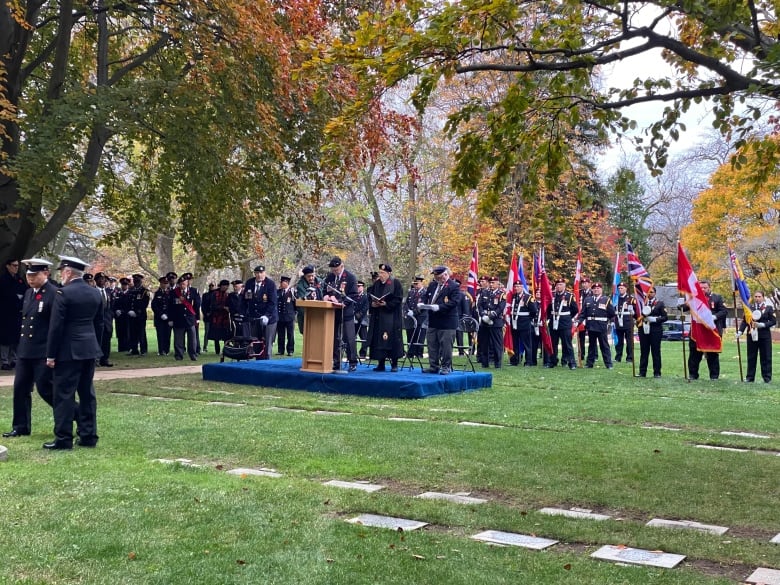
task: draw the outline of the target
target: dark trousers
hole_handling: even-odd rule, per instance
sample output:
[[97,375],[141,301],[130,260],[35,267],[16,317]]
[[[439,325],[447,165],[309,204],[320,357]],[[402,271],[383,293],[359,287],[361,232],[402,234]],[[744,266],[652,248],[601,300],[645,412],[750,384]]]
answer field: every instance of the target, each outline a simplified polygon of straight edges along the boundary
[[105,328],[101,337],[101,347],[102,355],[99,361],[100,364],[103,365],[109,362],[110,353],[111,349],[111,339],[113,331],[109,328]]
[[185,327],[174,327],[173,334],[175,359],[182,360],[185,352],[185,336],[186,338],[186,351],[189,356],[193,360],[197,358],[197,351],[195,325]]
[[623,329],[615,328],[615,333],[617,341],[615,347],[615,360],[620,362],[622,355],[624,347],[625,348],[626,358],[626,362],[633,361],[634,357],[634,348],[633,329]]
[[130,348],[129,321],[129,317],[125,314],[115,318],[115,327],[114,327],[117,339],[117,348],[119,352],[127,352]]
[[435,369],[445,368],[451,370],[452,366],[453,343],[455,334],[455,329],[437,329],[427,328],[427,342],[430,368]]
[[265,348],[264,355],[257,359],[270,359],[270,357],[273,352],[273,341],[276,333],[277,323],[269,323],[264,326],[260,319],[252,319],[252,335],[257,338],[264,340]]
[[20,433],[29,434],[31,430],[32,391],[34,384],[40,396],[46,403],[53,407],[53,369],[46,367],[45,358],[29,359],[20,357],[17,361],[14,375],[13,398],[13,413],[12,428]]
[[606,367],[611,367],[612,363],[611,352],[608,341],[607,332],[597,331],[592,330],[588,332],[588,352],[586,366],[592,367],[598,358],[598,352],[600,348],[603,361]]
[[[689,338],[689,344],[688,371],[690,379],[699,379],[699,366],[705,353],[698,351],[695,341]],[[719,378],[720,365],[719,362],[719,353],[713,352],[706,352],[706,358],[710,379],[714,380]]]
[[159,355],[167,355],[170,353],[172,328],[167,321],[162,321],[155,325],[158,350]]
[[561,323],[557,330],[550,328],[550,333],[552,341],[553,353],[550,357],[549,364],[554,368],[558,363],[558,346],[559,340],[561,347],[561,361],[563,365],[576,365],[572,341],[571,323],[565,324]]
[[491,361],[496,368],[501,368],[503,357],[503,329],[496,327],[481,327],[478,332],[478,347],[484,348],[479,352],[480,362],[483,367],[488,367]]
[[276,336],[277,334],[277,353],[283,355],[286,349],[287,354],[292,354],[294,351],[294,329],[295,323],[294,321],[284,322],[279,321],[277,325]]
[[[357,356],[355,322],[351,317],[346,319],[339,319],[335,322],[333,355],[334,368],[340,368],[341,352],[341,345],[342,339],[345,344],[347,358],[350,365],[356,365],[358,360]],[[341,332],[341,339],[338,338]]]
[[512,329],[512,340],[514,353],[509,360],[512,365],[519,365],[524,353],[525,356],[525,365],[536,365],[535,355],[533,354],[532,339],[533,332],[531,328],[526,329]]
[[652,354],[653,370],[653,376],[660,376],[662,367],[661,352],[662,330],[660,327],[656,328],[651,328],[649,334],[645,335],[640,327],[639,339],[640,347],[639,375],[643,377],[646,376],[648,367],[648,357]]
[[581,361],[585,359],[586,353],[586,345],[587,333],[584,329],[577,332],[578,338],[578,350],[579,358]]
[[[98,440],[96,418],[96,398],[93,383],[95,367],[95,359],[83,360],[57,361],[54,369],[53,382],[54,430],[56,442],[66,445],[72,445],[73,437],[73,422],[75,416],[78,422],[78,433],[81,439],[87,442],[94,442]],[[79,400],[78,407],[75,398],[77,393]]]
[[146,354],[148,350],[148,347],[146,331],[146,320],[138,317],[134,318],[130,318],[128,322],[129,334],[129,344],[128,351],[135,353],[140,351],[141,354]]
[[770,382],[772,377],[772,343],[771,338],[759,339],[754,342],[748,335],[747,344],[747,357],[748,363],[746,381],[753,381],[755,377],[757,363],[757,359],[760,355],[762,379],[766,382]]
[[[541,339],[541,335],[536,334],[535,328],[531,331],[532,360],[530,365],[535,366],[538,364],[538,357],[542,346]],[[547,356],[545,356],[542,348],[542,356],[543,364],[547,364]]]
[[[209,317],[204,317],[203,323],[204,325],[204,337],[203,350],[206,351],[208,347],[209,335],[210,324]],[[215,349],[216,353],[220,353],[218,349]]]

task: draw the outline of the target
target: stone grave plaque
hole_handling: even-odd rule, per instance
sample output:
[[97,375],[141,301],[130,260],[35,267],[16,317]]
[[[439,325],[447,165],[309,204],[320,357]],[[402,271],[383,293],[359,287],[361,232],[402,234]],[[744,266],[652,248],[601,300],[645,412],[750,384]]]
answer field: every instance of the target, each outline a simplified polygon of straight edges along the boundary
[[353,413],[349,412],[339,411],[321,410],[317,410],[313,412],[315,413],[313,414],[323,415],[330,415],[332,416],[349,415]]
[[664,568],[673,568],[685,559],[685,555],[681,555],[626,547],[607,545],[601,548],[590,555],[593,558],[631,564],[643,565]]
[[265,409],[268,410],[286,412],[292,412],[297,413],[308,412],[304,409],[290,408],[274,406],[272,406]]
[[748,452],[748,449],[725,447],[710,445],[697,444],[696,447],[704,449],[715,450],[735,452]]
[[543,508],[538,511],[543,514],[552,515],[557,515],[571,518],[588,519],[599,521],[607,520],[611,518],[609,515],[600,514],[578,509],[573,509]]
[[370,514],[364,514],[346,521],[348,522],[372,527],[387,528],[396,530],[401,529],[405,531],[417,530],[427,525],[429,523],[414,520],[399,518]]
[[645,526],[670,528],[675,529],[690,529],[717,535],[724,535],[730,528],[720,526],[703,524],[692,521],[676,521],[657,518],[653,518]]
[[780,570],[765,568],[757,568],[746,580],[747,583],[752,583],[764,585],[780,585]]
[[468,421],[462,421],[457,424],[464,426],[478,427],[499,428],[506,428],[505,426],[501,425],[485,423],[474,422]]
[[416,498],[427,499],[433,499],[450,501],[450,502],[462,504],[481,504],[486,502],[487,500],[468,496],[463,494],[457,494],[434,492],[426,492],[415,496]]
[[769,541],[772,543],[780,544],[780,533],[779,533],[774,537]]
[[391,421],[410,422],[427,422],[426,419],[417,418],[395,417],[390,417],[387,419]]
[[8,449],[4,446],[0,446],[0,461],[7,461],[8,457]]
[[323,483],[323,485],[349,489],[356,489],[367,492],[374,492],[382,489],[386,486],[364,482],[352,482],[337,480],[331,480]]
[[246,468],[238,468],[227,471],[228,474],[241,476],[242,475],[261,476],[278,478],[283,475],[272,469],[262,468],[258,469]]
[[211,401],[207,403],[207,405],[218,406],[238,407],[242,407],[245,405],[242,403],[225,402],[221,401]]
[[560,541],[543,538],[540,538],[527,535],[492,530],[488,530],[475,535],[470,538],[494,544],[522,547],[535,550],[542,550],[558,543]]
[[176,398],[157,396],[147,396],[147,398],[151,400],[164,401],[179,401],[184,400],[180,398]]
[[755,438],[768,439],[771,437],[768,435],[766,435],[748,432],[725,431],[721,431],[720,434],[728,436],[737,436],[751,438]]
[[664,426],[658,425],[645,425],[641,428],[652,430],[678,431],[679,431],[683,430],[681,428]]

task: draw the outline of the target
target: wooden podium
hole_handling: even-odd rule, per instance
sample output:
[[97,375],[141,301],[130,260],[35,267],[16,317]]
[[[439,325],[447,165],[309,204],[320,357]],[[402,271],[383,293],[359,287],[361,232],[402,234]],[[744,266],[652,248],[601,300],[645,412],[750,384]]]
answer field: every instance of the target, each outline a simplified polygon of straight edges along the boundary
[[296,306],[305,308],[304,316],[302,362],[301,371],[320,373],[331,373],[333,368],[334,329],[335,311],[340,305],[327,301],[312,300],[296,300]]

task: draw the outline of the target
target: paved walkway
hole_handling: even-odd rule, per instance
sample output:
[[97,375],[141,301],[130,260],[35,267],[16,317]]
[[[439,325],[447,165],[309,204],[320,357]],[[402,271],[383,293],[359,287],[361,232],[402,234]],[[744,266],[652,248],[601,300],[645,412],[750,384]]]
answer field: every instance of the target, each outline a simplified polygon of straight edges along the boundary
[[[190,366],[178,366],[154,368],[133,369],[129,368],[97,368],[94,376],[94,380],[128,379],[154,377],[159,377],[182,374],[199,374],[202,370],[202,365],[192,365]],[[13,385],[13,374],[10,372],[0,377],[0,387],[9,387]]]

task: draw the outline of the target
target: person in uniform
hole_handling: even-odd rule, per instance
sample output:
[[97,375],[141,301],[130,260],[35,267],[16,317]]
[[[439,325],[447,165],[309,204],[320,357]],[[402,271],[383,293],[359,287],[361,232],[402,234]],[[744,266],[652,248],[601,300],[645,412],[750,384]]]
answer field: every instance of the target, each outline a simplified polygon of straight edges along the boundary
[[[703,356],[706,353],[706,359],[709,372],[709,376],[711,380],[718,380],[720,372],[719,352],[703,352],[699,351],[693,338],[689,336],[689,351],[688,364],[689,378],[695,380],[699,378],[699,367]],[[722,296],[711,292],[710,282],[705,280],[701,280],[700,285],[704,293],[713,316],[718,333],[722,338],[722,333],[725,325],[728,312],[725,306]]]
[[15,366],[16,356],[16,348],[19,340],[22,318],[22,300],[27,288],[25,281],[19,274],[20,263],[18,259],[11,259],[5,263],[5,272],[0,275],[0,357],[1,361],[0,370],[11,370]]
[[277,355],[285,355],[285,349],[288,356],[292,356],[295,349],[295,344],[294,333],[296,318],[296,300],[294,290],[290,288],[291,277],[287,276],[280,276],[280,287],[278,291],[278,315],[277,338]]
[[159,288],[155,292],[151,301],[151,307],[153,315],[153,323],[155,327],[158,351],[158,356],[165,356],[169,355],[171,344],[172,322],[172,315],[171,310],[173,302],[172,293],[169,280],[167,276],[163,276],[158,278]]
[[[587,334],[584,321],[579,321],[576,327],[578,344],[578,350],[579,360],[581,364],[585,359],[586,353],[586,344]],[[578,301],[578,307],[582,308],[585,304],[588,297],[593,295],[591,280],[587,277],[583,277],[581,280],[581,288]]]
[[362,359],[367,357],[367,351],[369,343],[368,336],[369,312],[369,297],[365,289],[365,283],[359,280],[357,283],[358,288],[358,292],[355,298],[355,316],[356,338],[360,342],[359,357]]
[[186,339],[186,351],[192,361],[197,361],[196,325],[200,312],[200,296],[196,288],[189,286],[191,273],[184,273],[177,281],[177,285],[172,294],[171,318],[174,342],[174,356],[177,361],[183,360],[185,349],[185,337]]
[[473,318],[473,313],[474,309],[472,296],[468,291],[467,287],[464,288],[461,282],[456,280],[461,288],[462,294],[461,302],[459,307],[458,326],[456,330],[456,339],[455,344],[458,349],[458,356],[465,356],[467,351],[473,356],[475,343],[474,332],[464,330],[464,317]]
[[140,274],[132,274],[133,287],[128,290],[129,303],[129,307],[127,311],[128,320],[129,342],[129,346],[127,355],[146,355],[148,349],[148,345],[146,333],[147,309],[150,302],[150,293],[143,285],[144,276]]
[[524,367],[535,365],[532,342],[533,328],[532,322],[537,318],[538,307],[533,301],[529,293],[525,292],[521,281],[516,281],[513,285],[513,290],[507,295],[506,308],[507,325],[510,327],[514,352],[510,359],[510,365],[519,366],[524,353],[525,356]]
[[94,277],[95,285],[100,293],[103,306],[103,313],[104,321],[101,339],[101,346],[102,354],[97,365],[105,367],[114,367],[109,359],[111,350],[111,340],[113,332],[113,299],[108,287],[108,276],[103,272],[98,272]]
[[427,331],[428,311],[421,311],[418,307],[425,292],[423,286],[424,278],[421,276],[415,276],[412,286],[411,286],[404,302],[404,321],[407,339],[407,356],[411,358],[422,358],[423,354],[424,342]]
[[210,338],[214,343],[214,349],[216,354],[221,354],[220,341],[224,342],[232,337],[229,304],[228,280],[224,279],[219,281],[219,287],[209,293],[210,303],[209,317],[210,321],[209,326],[206,330],[207,342]]
[[541,291],[537,288],[534,292],[534,296],[533,303],[536,307],[536,318],[532,320],[532,361],[531,365],[535,367],[538,363],[538,357],[541,349],[543,367],[550,367],[550,357],[544,352],[540,330],[541,327],[547,327],[547,321],[540,311],[541,303]]
[[445,265],[435,266],[431,273],[435,278],[427,287],[423,305],[418,305],[421,309],[429,311],[427,337],[429,367],[423,372],[428,373],[447,375],[452,369],[453,342],[458,322],[459,310],[462,294],[460,288],[454,281],[450,279],[449,270]]
[[211,338],[209,335],[212,311],[211,305],[212,301],[212,294],[214,293],[215,289],[214,283],[208,283],[207,291],[201,295],[201,309],[202,321],[204,325],[204,342],[201,350],[206,354],[208,351],[208,342]]
[[[79,258],[60,256],[60,265],[62,287],[56,290],[47,337],[46,366],[53,369],[54,440],[43,445],[44,449],[71,449],[73,445],[73,429],[74,415],[78,413],[78,446],[95,447],[98,441],[96,413],[96,397],[93,382],[96,360],[101,357],[100,338],[103,326],[103,304],[100,293],[84,281],[82,277],[87,264]],[[78,408],[75,399],[76,393],[79,399]]]
[[[747,355],[748,361],[747,372],[745,382],[754,382],[758,357],[760,354],[762,379],[766,383],[770,383],[772,378],[772,347],[771,328],[777,325],[773,306],[766,302],[763,291],[755,291],[752,308],[752,322],[750,326],[750,333],[747,337]],[[748,322],[743,320],[736,337],[738,337],[748,329]]]
[[553,352],[548,361],[547,367],[556,367],[558,363],[558,342],[561,346],[561,366],[576,370],[576,364],[572,342],[572,324],[579,312],[577,302],[572,293],[566,290],[566,279],[558,278],[555,282],[555,289],[552,300],[548,308],[549,329],[552,342]]
[[[323,287],[322,280],[317,276],[313,265],[307,265],[302,269],[300,277],[296,285],[296,298],[307,300],[323,300]],[[297,307],[297,320],[299,332],[303,335],[304,317],[305,309],[302,307]]]
[[368,294],[371,306],[370,313],[369,333],[370,339],[369,347],[371,360],[376,360],[378,364],[373,370],[379,372],[386,372],[386,360],[390,360],[391,372],[398,372],[398,359],[404,355],[402,332],[403,328],[402,306],[403,302],[403,287],[399,280],[392,278],[392,268],[388,263],[383,263],[378,266],[379,278],[368,288]]
[[627,363],[633,362],[634,354],[634,324],[635,320],[639,315],[639,308],[635,297],[627,293],[628,289],[626,283],[621,282],[618,286],[618,299],[615,308],[616,317],[614,322],[616,338],[615,353],[615,362],[621,362],[623,351],[625,348],[626,360]]
[[326,277],[324,283],[324,300],[342,304],[341,308],[335,311],[334,336],[333,370],[341,370],[341,345],[342,339],[346,346],[346,353],[349,365],[348,372],[356,372],[357,364],[357,358],[354,313],[355,309],[354,299],[357,294],[357,279],[354,274],[346,270],[340,257],[334,256],[329,263],[330,272]]
[[242,310],[243,289],[244,281],[240,279],[236,279],[231,282],[233,289],[228,298],[228,305],[230,313],[232,331],[234,336],[248,337],[251,335],[248,329],[248,324],[245,322]]
[[115,329],[117,339],[117,351],[122,352],[126,352],[130,350],[129,320],[128,311],[130,310],[131,302],[129,291],[130,279],[122,276],[119,280],[120,287],[114,291],[112,306],[114,311]]
[[57,287],[49,279],[51,262],[37,257],[20,261],[26,265],[26,279],[29,286],[23,299],[21,335],[17,347],[17,361],[14,374],[12,431],[3,433],[5,438],[30,435],[32,427],[32,392],[34,384],[42,399],[53,408],[52,370],[46,367],[46,347],[51,311]]
[[266,276],[266,269],[264,265],[257,265],[254,269],[254,276],[246,281],[243,291],[243,314],[247,318],[251,328],[251,335],[259,339],[263,339],[265,343],[265,350],[259,359],[270,359],[278,321],[278,303],[276,282]]
[[593,368],[598,356],[599,349],[606,369],[614,369],[607,335],[609,322],[615,317],[614,307],[610,298],[602,294],[602,288],[601,283],[595,283],[592,288],[594,294],[586,299],[586,305],[582,308],[581,317],[585,322],[588,335],[588,352],[585,368]]
[[639,377],[646,377],[648,366],[648,356],[652,354],[653,370],[654,378],[660,378],[662,365],[661,352],[661,345],[663,329],[662,325],[668,318],[664,303],[656,298],[656,291],[654,287],[648,290],[646,302],[642,310],[642,322],[639,328],[640,355],[639,366]]
[[[489,349],[487,342],[480,343],[480,331],[483,327],[482,323],[481,307],[488,304],[491,293],[489,283],[489,277],[485,275],[478,278],[478,288],[476,292],[475,301],[473,309],[473,316],[479,323],[479,327],[477,331],[476,353],[477,361],[481,364],[485,364],[489,363],[489,355],[486,354]],[[482,330],[482,337],[486,332]]]
[[478,331],[478,347],[482,346],[483,350],[479,353],[481,366],[487,369],[491,361],[496,368],[501,368],[503,357],[503,335],[504,317],[506,310],[506,298],[504,292],[500,287],[500,282],[497,276],[491,276],[488,280],[489,285],[487,290],[480,294],[477,310],[479,315],[480,325]]

